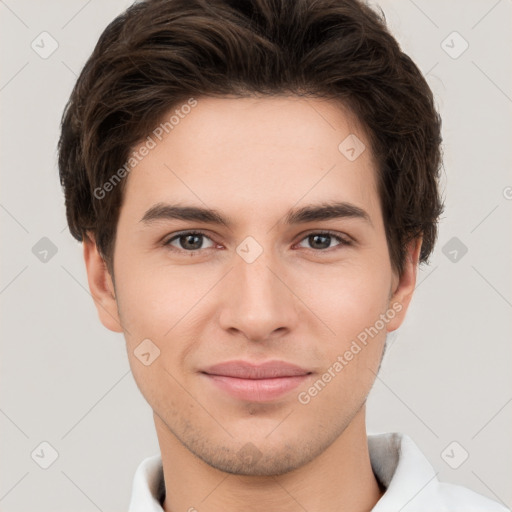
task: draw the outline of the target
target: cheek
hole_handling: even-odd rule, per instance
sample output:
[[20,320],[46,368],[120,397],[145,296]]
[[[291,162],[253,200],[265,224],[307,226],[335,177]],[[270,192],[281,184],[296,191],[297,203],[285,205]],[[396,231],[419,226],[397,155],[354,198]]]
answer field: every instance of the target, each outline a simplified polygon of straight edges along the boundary
[[[229,302],[231,282],[224,266],[206,263],[172,265],[157,257],[157,262],[149,256],[129,250],[129,243],[123,251],[123,241],[119,239],[115,264],[119,308],[123,323],[128,331],[126,337],[130,346],[134,346],[146,338],[158,340],[173,339],[173,343],[180,343],[173,334],[182,331],[186,325],[195,325],[207,316],[208,311],[217,318],[215,300],[222,298],[223,307],[238,306]],[[290,308],[294,307],[317,334],[333,341],[333,346],[339,346],[340,341],[348,342],[374,323],[386,309],[390,287],[391,274],[385,243],[374,245],[353,256],[349,254],[345,262],[323,265],[305,261],[289,261],[282,269],[282,277],[291,291],[289,295]],[[298,322],[299,329],[304,329],[304,323]]]
[[119,298],[118,305],[121,320],[126,329],[124,334],[129,362],[135,382],[143,395],[152,408],[162,411],[164,406],[168,411],[180,410],[183,406],[183,394],[179,383],[181,379],[179,375],[180,363],[187,348],[187,340],[191,336],[180,335],[190,319],[187,313],[197,302],[203,288],[192,286],[178,277],[179,270],[172,272],[167,271],[165,278],[163,269],[150,271],[140,264],[129,265],[127,260],[118,266],[119,281],[118,294]]
[[300,390],[299,404],[308,405],[305,409],[309,415],[325,415],[324,422],[335,421],[349,411],[355,411],[369,393],[378,370],[386,337],[386,327],[392,315],[387,316],[389,292],[389,274],[376,269],[368,272],[356,271],[346,272],[339,279],[330,281],[332,285],[324,295],[318,294],[311,309],[328,325],[335,333],[325,337],[322,343],[322,358],[324,365],[318,375],[318,379],[308,387]]
[[[175,325],[178,330],[184,326],[178,324],[183,321],[190,323],[192,317],[200,313],[202,306],[200,302],[204,300],[203,306],[212,304],[207,295],[225,297],[231,295],[222,292],[223,286],[230,286],[228,277],[220,282],[225,270],[203,265],[154,268],[126,260],[120,260],[117,267],[119,306],[129,333],[136,332],[138,336],[148,336],[164,337]],[[363,329],[372,324],[386,308],[390,289],[390,273],[378,266],[362,263],[358,265],[342,266],[301,266],[287,268],[283,277],[292,291],[289,296],[290,304],[297,302],[298,307],[308,316],[316,315],[318,321],[330,327],[336,338],[354,334],[354,330]],[[223,300],[224,307],[229,307],[229,301]]]
[[145,383],[148,375],[136,359],[137,348],[144,340],[149,339],[158,347],[159,355],[155,362],[174,374],[181,371],[188,353],[195,350],[201,339],[201,335],[209,318],[215,314],[215,297],[216,289],[212,289],[219,280],[219,276],[206,268],[200,270],[198,266],[149,265],[141,260],[132,262],[127,259],[119,262],[119,311],[123,325],[126,327],[125,338],[134,376],[140,375]]
[[187,312],[197,302],[202,286],[196,286],[189,281],[184,282],[171,274],[164,276],[162,272],[137,273],[135,268],[127,275],[119,294],[120,298],[119,305],[131,338],[140,336],[161,339],[185,316]]
[[[314,291],[309,294],[307,303],[323,322],[328,325],[335,334],[331,333],[331,337],[339,341],[347,341],[357,336],[359,332],[373,325],[386,310],[388,306],[390,287],[390,272],[376,266],[367,265],[366,267],[353,265],[349,268],[341,268],[337,271],[329,270],[328,274],[316,277]],[[310,281],[307,286],[312,289]]]

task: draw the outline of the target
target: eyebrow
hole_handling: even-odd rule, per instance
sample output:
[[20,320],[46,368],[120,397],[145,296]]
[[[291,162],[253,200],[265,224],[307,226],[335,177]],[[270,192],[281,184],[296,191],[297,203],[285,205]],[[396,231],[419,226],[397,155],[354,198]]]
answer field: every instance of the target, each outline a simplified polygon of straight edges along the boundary
[[[223,216],[221,213],[214,209],[192,206],[186,206],[174,205],[166,203],[157,203],[146,211],[140,222],[148,225],[160,220],[171,220],[171,219],[223,225],[230,227],[235,223],[231,218]],[[284,218],[284,223],[288,225],[294,225],[317,221],[345,218],[353,218],[360,219],[372,225],[370,217],[366,211],[359,207],[350,203],[344,202],[326,202],[328,203],[313,204],[289,211]]]

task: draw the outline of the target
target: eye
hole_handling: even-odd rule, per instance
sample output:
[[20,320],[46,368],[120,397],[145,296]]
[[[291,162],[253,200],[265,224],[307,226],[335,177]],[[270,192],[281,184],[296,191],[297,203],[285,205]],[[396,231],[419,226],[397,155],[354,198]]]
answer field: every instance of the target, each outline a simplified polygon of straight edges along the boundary
[[[179,251],[180,250],[186,252],[194,253],[194,252],[204,248],[203,245],[203,239],[209,239],[212,243],[212,247],[214,244],[212,240],[203,233],[198,231],[191,231],[187,232],[183,232],[176,235],[167,240],[164,244],[165,246],[169,246]],[[172,244],[175,240],[179,245],[179,248]]]
[[335,247],[346,246],[352,244],[350,240],[339,235],[328,231],[324,231],[322,232],[318,232],[310,233],[305,237],[301,240],[306,240],[310,242],[314,250],[319,250],[322,252],[326,252],[325,249],[329,249],[330,244],[333,238],[340,243]]
[[[199,231],[189,231],[176,234],[163,243],[164,246],[169,247],[173,250],[194,254],[202,249],[208,249],[214,247],[215,243],[205,234]],[[327,231],[310,233],[300,241],[309,241],[311,244],[311,249],[317,252],[327,252],[326,249],[333,249],[330,246],[333,239],[339,243],[335,247],[352,245],[350,239],[346,238],[334,233]],[[203,244],[204,239],[210,240],[211,244],[209,247],[204,247]]]

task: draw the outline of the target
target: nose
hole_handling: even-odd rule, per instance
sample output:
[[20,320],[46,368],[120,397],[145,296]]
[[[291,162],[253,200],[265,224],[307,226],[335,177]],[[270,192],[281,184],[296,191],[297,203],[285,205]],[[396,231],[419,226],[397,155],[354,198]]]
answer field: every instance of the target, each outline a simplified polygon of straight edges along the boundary
[[260,342],[278,336],[282,336],[295,329],[299,318],[300,310],[300,302],[294,292],[294,280],[289,271],[270,250],[266,250],[252,262],[236,255],[234,259],[234,267],[225,279],[225,286],[219,321],[223,329],[234,334],[241,334],[251,341]]

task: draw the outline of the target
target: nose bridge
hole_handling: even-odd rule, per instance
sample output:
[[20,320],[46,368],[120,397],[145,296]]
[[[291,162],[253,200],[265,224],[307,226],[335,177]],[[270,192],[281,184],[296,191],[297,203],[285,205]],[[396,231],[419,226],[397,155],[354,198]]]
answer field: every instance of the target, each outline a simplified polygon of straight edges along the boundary
[[293,293],[286,286],[286,278],[276,253],[268,244],[265,248],[254,237],[247,237],[237,246],[234,262],[234,267],[229,277],[229,289],[223,305],[223,310],[220,317],[224,329],[234,328],[244,333],[249,339],[256,340],[267,338],[278,328],[292,328],[296,320],[296,306]]

